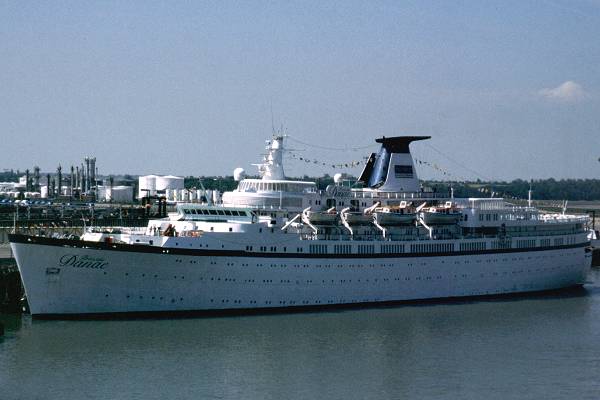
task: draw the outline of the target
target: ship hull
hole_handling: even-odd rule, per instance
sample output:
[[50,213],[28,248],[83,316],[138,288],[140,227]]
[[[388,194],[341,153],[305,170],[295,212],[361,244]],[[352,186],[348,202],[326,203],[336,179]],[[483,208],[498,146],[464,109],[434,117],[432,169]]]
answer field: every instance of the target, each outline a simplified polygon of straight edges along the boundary
[[147,246],[94,244],[73,246],[73,241],[34,238],[31,242],[21,236],[12,240],[11,246],[19,267],[31,311],[34,316],[79,314],[131,313],[266,309],[292,307],[325,306],[503,294],[557,289],[584,284],[592,257],[582,245],[574,245],[546,250],[481,252],[477,254],[458,254],[339,256],[281,257],[264,254],[243,255],[238,252],[176,252]]

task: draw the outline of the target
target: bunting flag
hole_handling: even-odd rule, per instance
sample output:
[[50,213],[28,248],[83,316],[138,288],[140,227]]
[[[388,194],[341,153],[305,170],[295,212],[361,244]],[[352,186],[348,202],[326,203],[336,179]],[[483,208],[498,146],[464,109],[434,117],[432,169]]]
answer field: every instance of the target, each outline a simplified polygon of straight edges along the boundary
[[419,159],[415,157],[414,159],[417,164],[427,166],[435,170],[445,176],[456,178],[460,181],[466,181],[466,179],[462,177],[456,175],[446,170],[438,165],[438,164]]
[[353,160],[353,161],[336,164],[331,164],[327,162],[321,161],[317,159],[308,159],[310,158],[300,156],[292,152],[288,152],[293,159],[307,163],[311,163],[317,165],[328,167],[330,167],[334,169],[339,168],[351,168],[359,166],[365,161],[361,161]]
[[[334,164],[316,159],[300,156],[291,151],[288,153],[293,159],[310,164],[317,165],[334,169],[353,168],[365,164],[369,157],[365,157],[361,160],[355,160],[343,163]],[[436,163],[427,161],[416,157],[413,157],[415,165],[423,165],[429,167],[448,178],[458,182],[469,182],[469,179],[457,175],[448,171]],[[509,199],[518,200],[518,198],[511,194],[493,191],[492,188],[486,187],[482,187],[478,189],[478,191],[490,197],[498,196]]]

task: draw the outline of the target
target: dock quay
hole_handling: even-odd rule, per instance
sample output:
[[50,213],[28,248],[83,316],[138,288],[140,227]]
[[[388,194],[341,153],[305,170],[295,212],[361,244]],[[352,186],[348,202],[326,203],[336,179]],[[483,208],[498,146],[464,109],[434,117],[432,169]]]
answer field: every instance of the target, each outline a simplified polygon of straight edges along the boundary
[[4,204],[0,206],[0,244],[8,242],[8,234],[14,231],[25,234],[50,236],[54,234],[71,234],[80,235],[86,227],[106,228],[111,227],[146,227],[149,219],[167,215],[157,213],[155,209],[132,204],[62,204],[17,206]]
[[0,312],[12,313],[21,312],[21,299],[24,295],[24,291],[18,269],[7,242],[3,244],[0,244]]

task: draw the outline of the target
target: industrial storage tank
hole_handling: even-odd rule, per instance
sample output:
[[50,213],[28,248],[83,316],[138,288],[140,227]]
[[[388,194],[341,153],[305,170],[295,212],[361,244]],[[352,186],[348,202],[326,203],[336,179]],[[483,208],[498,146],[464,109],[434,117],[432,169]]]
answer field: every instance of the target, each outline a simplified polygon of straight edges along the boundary
[[156,179],[155,189],[158,191],[163,191],[169,189],[175,189],[179,190],[184,189],[184,179],[185,178],[171,175],[165,176],[157,176]]
[[148,196],[152,196],[156,195],[156,183],[157,175],[147,175],[145,176],[140,176],[138,179],[139,187],[138,198],[142,198]]
[[97,188],[96,198],[99,200],[104,200],[106,197],[106,189],[110,186],[105,186],[99,185]]
[[106,201],[111,201],[115,203],[128,203],[132,202],[133,194],[133,186],[113,186],[111,190],[110,186],[106,188],[105,193],[105,197]]

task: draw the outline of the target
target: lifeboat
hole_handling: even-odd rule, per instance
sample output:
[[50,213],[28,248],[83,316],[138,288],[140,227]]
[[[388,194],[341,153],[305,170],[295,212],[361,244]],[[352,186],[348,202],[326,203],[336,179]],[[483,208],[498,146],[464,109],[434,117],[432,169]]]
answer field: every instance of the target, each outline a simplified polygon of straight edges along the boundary
[[311,224],[316,226],[331,225],[335,225],[337,222],[339,217],[334,207],[327,210],[328,211],[320,212],[308,211],[307,216]]
[[387,210],[383,209],[374,213],[378,224],[382,226],[390,226],[409,225],[414,223],[417,217],[416,213],[397,211]]
[[373,221],[373,215],[371,214],[366,214],[359,212],[348,212],[344,214],[346,220],[348,224],[353,225],[368,225],[372,223]]
[[451,202],[447,202],[443,208],[438,208],[434,207],[424,208],[421,213],[421,216],[426,225],[439,225],[456,224],[460,220],[462,216],[462,212],[459,211],[452,206]]
[[417,215],[414,207],[412,207],[412,203],[408,203],[403,201],[397,206],[378,207],[374,209],[375,219],[380,226],[397,226],[413,224],[417,219]]

